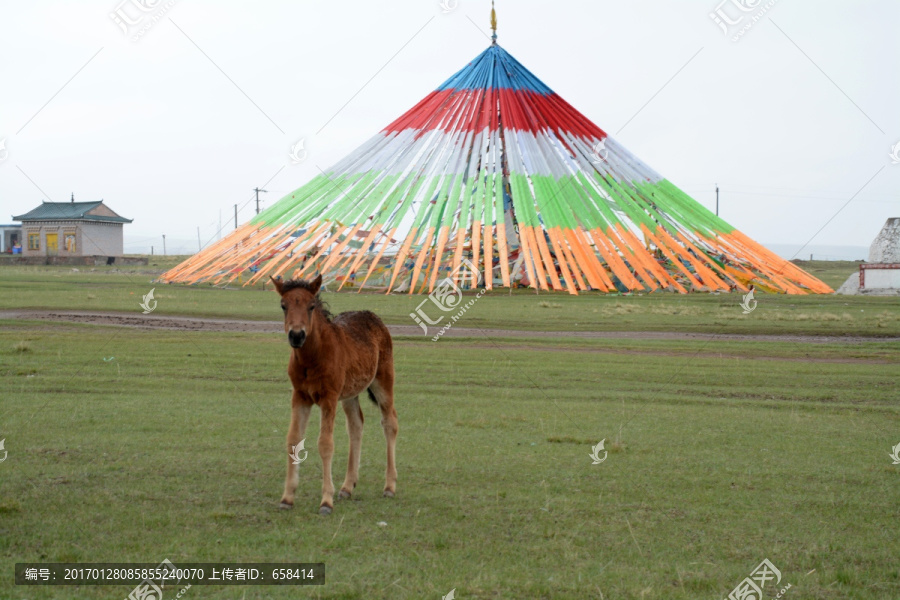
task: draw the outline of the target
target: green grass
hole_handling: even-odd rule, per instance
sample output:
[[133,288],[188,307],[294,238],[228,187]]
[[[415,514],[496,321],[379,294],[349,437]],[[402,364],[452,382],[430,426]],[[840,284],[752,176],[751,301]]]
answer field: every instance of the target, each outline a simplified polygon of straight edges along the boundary
[[[498,291],[485,295],[465,314],[464,327],[557,331],[663,331],[750,334],[782,334],[900,336],[900,304],[896,298],[822,295],[800,296],[757,294],[758,306],[751,314],[742,314],[740,294],[697,294],[683,295],[667,293],[622,296],[587,293],[576,297],[563,292],[534,294],[531,290]],[[156,315],[188,315],[265,320],[281,319],[275,292],[259,288],[221,289],[208,286],[161,285],[153,282],[165,265],[155,267],[151,264],[145,267],[101,267],[89,268],[0,266],[0,310],[26,308],[138,312],[143,295],[155,287]],[[388,323],[412,325],[411,314],[426,297],[414,295],[342,292],[324,294],[335,312],[365,308],[374,310]],[[806,267],[832,273],[833,278],[845,277],[855,264],[818,262]]]
[[819,279],[834,289],[838,289],[847,279],[851,273],[859,271],[860,261],[813,261],[795,260],[794,263],[803,270]]
[[[327,586],[305,588],[192,586],[183,599],[372,598],[440,598],[456,587],[456,598],[696,600],[723,598],[766,557],[792,586],[785,599],[896,600],[900,595],[896,542],[900,534],[900,469],[887,455],[900,440],[900,411],[895,384],[900,373],[900,342],[824,343],[552,338],[396,338],[399,497],[382,499],[384,447],[377,411],[367,400],[361,478],[353,501],[339,502],[330,518],[317,516],[322,472],[316,449],[319,413],[313,411],[294,511],[279,511],[290,388],[285,372],[288,350],[280,335],[154,331],[45,322],[0,320],[0,433],[9,456],[0,465],[0,599],[125,598],[132,587],[15,587],[11,579],[15,562],[326,562]],[[894,298],[758,295],[759,307],[749,315],[740,314],[740,295],[569,296],[521,291],[488,294],[471,307],[457,327],[565,331],[598,330],[900,336],[900,308]],[[139,315],[140,297],[156,285],[157,314],[279,320],[278,300],[272,291],[157,285],[151,280],[177,259],[165,257],[169,263],[127,268],[0,267],[0,310],[30,308],[118,311]],[[392,323],[407,324],[422,296],[328,293],[333,311],[370,307]],[[336,431],[335,483],[339,485],[346,467],[347,438],[341,413]],[[804,265],[831,285],[851,265]],[[589,452],[603,438],[610,453],[602,464],[592,466]]]
[[[361,478],[354,501],[338,503],[330,518],[316,515],[322,479],[315,443],[319,412],[313,411],[295,510],[279,512],[290,389],[285,373],[288,350],[279,335],[191,333],[0,321],[0,434],[10,455],[0,466],[0,598],[124,598],[131,587],[13,587],[14,562],[302,561],[327,563],[327,586],[311,588],[193,586],[184,598],[440,598],[456,587],[456,598],[605,598],[685,600],[723,598],[764,558],[769,558],[792,586],[786,599],[896,599],[900,594],[896,541],[900,535],[900,468],[886,454],[900,439],[896,384],[900,369],[900,344],[893,342],[848,345],[560,340],[396,339],[397,405],[400,421],[398,498],[382,499],[384,445],[375,408],[367,401]],[[346,467],[347,437],[340,414],[336,437],[335,480],[339,485]],[[592,466],[589,449],[603,438],[611,451],[604,463]],[[806,360],[853,356],[858,362],[826,363]]]

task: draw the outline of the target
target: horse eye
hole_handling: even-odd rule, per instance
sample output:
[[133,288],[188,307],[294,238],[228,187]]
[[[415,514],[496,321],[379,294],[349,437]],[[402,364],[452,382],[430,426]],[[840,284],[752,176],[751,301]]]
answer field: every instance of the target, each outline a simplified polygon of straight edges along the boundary
[[315,305],[313,304],[308,307],[308,309],[310,312],[314,310],[315,309]]
[[281,304],[281,307],[283,311],[286,311],[287,308],[285,304]]

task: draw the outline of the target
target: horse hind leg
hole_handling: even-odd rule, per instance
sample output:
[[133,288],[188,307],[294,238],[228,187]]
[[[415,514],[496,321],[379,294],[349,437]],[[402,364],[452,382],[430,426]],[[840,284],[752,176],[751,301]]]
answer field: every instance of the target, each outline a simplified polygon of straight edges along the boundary
[[382,415],[381,421],[387,445],[387,460],[385,480],[384,496],[393,497],[396,492],[397,475],[395,459],[395,451],[396,441],[399,429],[397,414],[394,407],[393,388],[393,367],[383,368],[379,364],[379,370],[375,380],[368,388],[370,396],[380,408]]
[[350,444],[347,472],[339,493],[339,498],[343,499],[350,498],[353,491],[358,481],[358,476],[361,457],[361,447],[364,417],[359,404],[359,396],[341,401],[347,420],[347,428]]

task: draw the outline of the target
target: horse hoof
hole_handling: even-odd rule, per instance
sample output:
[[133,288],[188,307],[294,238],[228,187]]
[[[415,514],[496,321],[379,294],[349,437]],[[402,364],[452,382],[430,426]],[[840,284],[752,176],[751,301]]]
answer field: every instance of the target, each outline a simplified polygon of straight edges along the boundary
[[341,489],[339,493],[339,499],[347,499],[351,498],[351,492]]
[[319,510],[319,514],[325,516],[330,515],[332,512],[333,508],[326,505],[322,505]]
[[279,506],[280,509],[285,510],[289,510],[293,508],[293,504],[285,501],[282,501]]
[[395,492],[391,490],[385,490],[383,494],[383,496],[388,498],[392,498],[395,496]]

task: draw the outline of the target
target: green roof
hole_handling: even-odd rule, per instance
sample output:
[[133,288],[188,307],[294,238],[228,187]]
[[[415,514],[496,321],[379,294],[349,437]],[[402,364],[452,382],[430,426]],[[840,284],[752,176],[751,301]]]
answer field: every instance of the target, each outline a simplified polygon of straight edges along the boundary
[[123,223],[131,223],[133,220],[118,216],[87,214],[103,204],[103,200],[95,202],[44,202],[34,209],[22,215],[11,217],[17,221],[75,220]]

